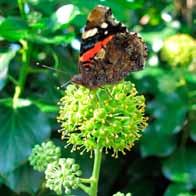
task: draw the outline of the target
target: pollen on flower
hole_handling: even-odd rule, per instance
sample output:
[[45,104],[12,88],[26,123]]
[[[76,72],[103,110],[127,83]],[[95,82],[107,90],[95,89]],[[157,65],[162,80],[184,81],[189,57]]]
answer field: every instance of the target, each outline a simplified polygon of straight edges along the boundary
[[73,150],[80,149],[84,151],[90,152],[98,147],[107,151],[107,149],[113,149],[113,156],[117,157],[119,152],[125,154],[125,151],[131,149],[136,141],[140,138],[142,131],[147,125],[147,119],[144,115],[145,107],[145,98],[141,95],[137,95],[137,91],[132,83],[127,81],[122,82],[114,85],[107,85],[103,88],[99,88],[92,91],[82,86],[78,86],[74,84],[69,85],[65,91],[64,97],[62,97],[59,103],[59,110],[58,121],[61,125],[60,133],[61,132],[64,139],[65,137],[69,145],[73,145]]

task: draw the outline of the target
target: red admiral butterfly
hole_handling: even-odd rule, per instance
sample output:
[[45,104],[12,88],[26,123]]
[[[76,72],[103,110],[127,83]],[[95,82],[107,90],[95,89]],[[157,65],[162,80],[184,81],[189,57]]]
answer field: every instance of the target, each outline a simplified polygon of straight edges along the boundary
[[129,32],[125,26],[121,23],[116,20],[112,14],[111,8],[99,5],[92,10],[88,16],[87,21],[84,32],[82,35],[79,63],[79,68],[80,74],[76,75],[71,80],[76,83],[87,87],[91,89],[99,87],[105,84],[115,83],[123,79],[130,72],[140,70],[143,68],[145,59],[147,55],[147,50],[146,46],[139,36],[134,32]]

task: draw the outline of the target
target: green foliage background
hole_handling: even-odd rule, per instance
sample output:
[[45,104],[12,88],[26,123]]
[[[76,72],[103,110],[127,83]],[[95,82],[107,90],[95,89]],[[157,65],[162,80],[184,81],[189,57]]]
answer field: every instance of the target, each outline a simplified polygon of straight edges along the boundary
[[[160,51],[163,45],[163,41],[173,35],[182,33],[193,36],[195,32],[193,28],[195,20],[188,21],[178,12],[176,4],[171,0],[158,0],[154,1],[148,0],[104,0],[92,0],[88,1],[82,0],[17,0],[0,0],[0,7],[0,194],[5,195],[55,195],[48,190],[40,187],[43,177],[40,173],[35,172],[29,165],[27,160],[34,145],[51,138],[62,148],[63,144],[57,131],[58,127],[56,119],[58,109],[57,102],[64,92],[56,88],[70,79],[77,71],[77,66],[79,51],[78,44],[81,34],[81,30],[85,23],[87,15],[92,8],[98,4],[106,5],[111,7],[116,18],[126,24],[130,30],[139,32],[147,43],[149,51],[148,61],[144,70],[130,75],[127,79],[135,83],[139,92],[145,95],[147,102],[147,114],[150,118],[148,127],[145,131],[141,140],[132,151],[125,156],[120,156],[117,160],[105,155],[102,167],[99,195],[111,195],[119,190],[123,192],[132,192],[134,196],[153,196],[157,195],[174,196],[179,194],[192,195],[196,189],[196,79],[195,56],[190,60],[185,60],[189,44],[183,40],[178,44],[178,37],[176,40],[177,44],[181,49],[179,55],[161,54]],[[69,154],[68,148],[64,155],[74,157],[80,163],[85,175],[90,176],[92,163],[86,155],[81,156],[76,153]],[[68,16],[65,22],[58,21],[58,8],[67,4],[72,4],[74,8],[69,16],[67,10],[63,13]],[[45,69],[37,65],[37,63],[59,69],[63,72],[57,72]],[[180,63],[173,65],[173,58],[180,59]],[[77,191],[76,195],[83,195]],[[194,40],[192,45],[196,48]]]

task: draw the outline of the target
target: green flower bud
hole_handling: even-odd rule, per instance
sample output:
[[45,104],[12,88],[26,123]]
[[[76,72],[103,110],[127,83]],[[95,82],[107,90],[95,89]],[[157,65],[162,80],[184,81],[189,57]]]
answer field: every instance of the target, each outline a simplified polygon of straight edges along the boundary
[[146,122],[148,118],[144,117],[145,100],[143,96],[138,95],[133,83],[125,81],[114,85],[109,85],[94,90],[90,90],[82,86],[78,86],[74,84],[69,85],[66,90],[64,97],[59,101],[60,108],[58,120],[61,124],[61,128],[62,138],[67,139],[68,144],[73,144],[73,150],[80,149],[91,151],[98,148],[113,149],[114,153],[113,155],[117,156],[118,152],[125,153],[124,150],[130,150],[136,140],[140,138],[142,130],[146,127],[147,123]]
[[70,194],[72,189],[77,189],[80,182],[80,178],[79,177],[81,174],[80,168],[78,164],[75,164],[75,160],[70,158],[64,159],[66,158],[60,158],[60,159],[53,162],[49,164],[48,165],[45,171],[46,187],[54,191],[59,195],[61,195],[64,193],[66,194]]
[[177,66],[186,67],[191,64],[191,63],[196,57],[196,42],[191,36],[184,34],[176,34],[178,35],[174,35],[166,39],[164,42],[163,48],[161,50],[161,57],[164,61],[168,62],[168,64],[175,67]]
[[32,152],[29,158],[30,163],[33,167],[36,170],[42,172],[40,171],[44,171],[49,163],[59,159],[61,155],[61,151],[60,148],[55,145],[52,141],[47,141],[49,142],[43,143],[40,145],[35,145],[35,146],[32,150]]
[[133,194],[129,193],[126,194],[119,192],[116,193],[112,195],[115,196],[131,196]]

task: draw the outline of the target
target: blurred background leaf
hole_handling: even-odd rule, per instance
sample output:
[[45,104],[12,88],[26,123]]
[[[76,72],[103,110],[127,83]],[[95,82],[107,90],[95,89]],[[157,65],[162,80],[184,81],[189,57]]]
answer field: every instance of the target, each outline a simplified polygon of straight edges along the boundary
[[8,74],[8,69],[9,63],[15,55],[15,51],[11,50],[9,50],[5,52],[1,52],[0,55],[0,92],[4,86],[5,85]]

